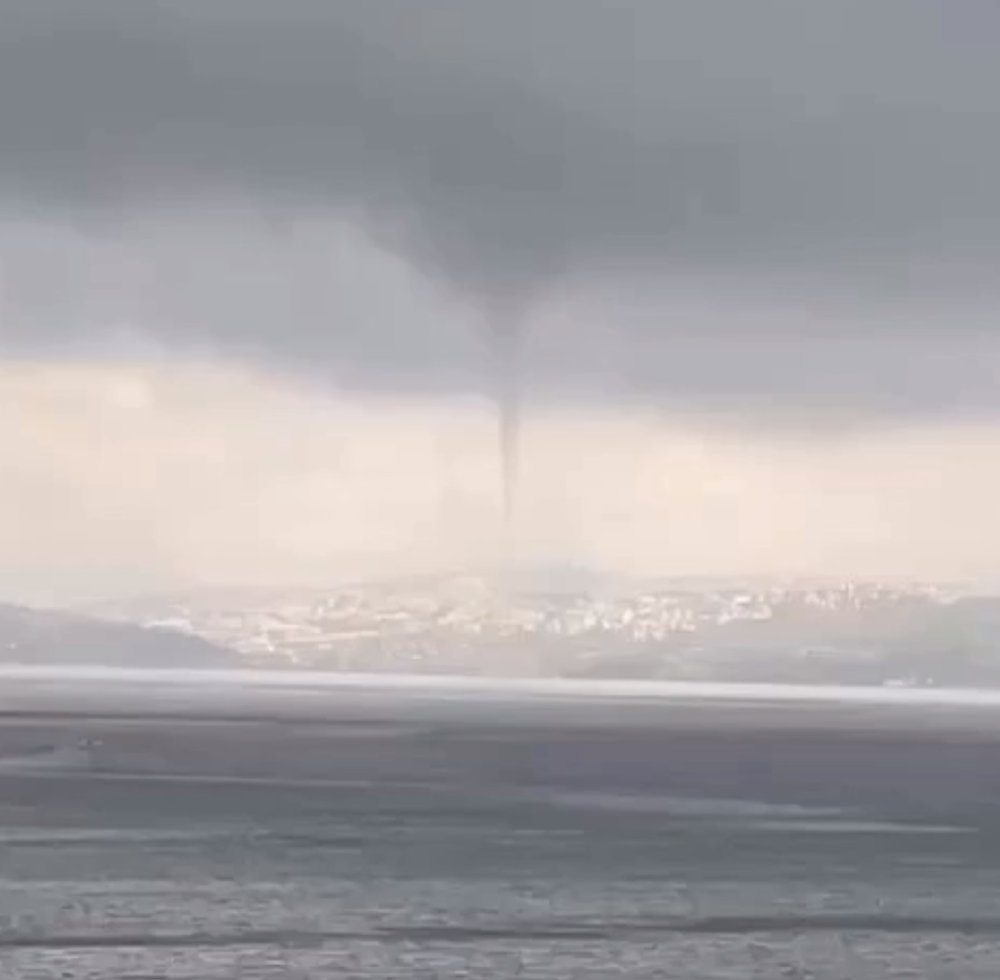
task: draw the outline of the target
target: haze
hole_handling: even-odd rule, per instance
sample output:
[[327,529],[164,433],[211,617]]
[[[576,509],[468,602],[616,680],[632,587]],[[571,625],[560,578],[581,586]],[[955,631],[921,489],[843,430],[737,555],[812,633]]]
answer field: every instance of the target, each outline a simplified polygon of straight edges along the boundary
[[[209,5],[179,0],[0,0],[0,514],[0,591],[45,602],[191,584],[302,583],[420,570],[519,565],[581,565],[624,574],[808,574],[994,579],[1000,409],[997,262],[1000,258],[998,6],[977,0],[842,0],[833,4],[554,0],[539,4],[441,0],[220,0]],[[511,520],[503,525],[496,400],[506,406]]]

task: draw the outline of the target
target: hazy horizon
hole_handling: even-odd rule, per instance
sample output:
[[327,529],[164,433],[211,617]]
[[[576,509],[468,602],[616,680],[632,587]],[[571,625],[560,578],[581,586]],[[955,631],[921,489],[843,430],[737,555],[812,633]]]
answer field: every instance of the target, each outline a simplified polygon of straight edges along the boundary
[[341,580],[472,569],[576,566],[611,576],[798,576],[989,580],[996,567],[991,540],[1000,527],[991,503],[1000,491],[1000,465],[990,455],[1000,428],[986,423],[874,427],[812,439],[796,433],[746,429],[715,420],[676,419],[643,405],[596,409],[528,405],[522,437],[522,470],[517,511],[510,527],[501,522],[492,406],[486,398],[460,401],[352,394],[233,364],[163,360],[155,362],[6,362],[0,370],[0,391],[12,410],[0,422],[7,453],[0,500],[20,520],[4,524],[1,589],[12,597],[49,592],[58,601],[201,586],[329,584]]

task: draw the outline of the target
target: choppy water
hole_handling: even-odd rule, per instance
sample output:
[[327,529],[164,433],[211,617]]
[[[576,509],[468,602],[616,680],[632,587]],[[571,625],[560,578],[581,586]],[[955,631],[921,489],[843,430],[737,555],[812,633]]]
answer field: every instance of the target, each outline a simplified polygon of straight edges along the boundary
[[[98,731],[102,742],[83,764],[0,770],[0,976],[14,978],[112,978],[194,980],[249,978],[608,978],[863,978],[913,977],[971,980],[1000,976],[1000,828],[994,805],[999,768],[991,740],[932,741],[920,747],[875,737],[836,740],[778,735],[584,734],[429,732],[240,726],[167,732],[132,723]],[[34,748],[66,737],[41,724],[8,725],[0,735],[7,759],[24,761]]]

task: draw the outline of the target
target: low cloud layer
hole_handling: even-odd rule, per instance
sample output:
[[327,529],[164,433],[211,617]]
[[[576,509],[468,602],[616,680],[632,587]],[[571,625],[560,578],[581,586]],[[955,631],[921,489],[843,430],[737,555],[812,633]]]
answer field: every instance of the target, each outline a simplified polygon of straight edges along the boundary
[[[173,348],[222,347],[235,355],[306,364],[342,383],[382,389],[472,390],[482,374],[482,318],[509,304],[531,322],[537,387],[555,397],[640,395],[690,407],[797,412],[814,408],[894,414],[996,411],[995,264],[1000,260],[1000,201],[993,178],[1000,165],[1000,67],[994,53],[1000,8],[986,1],[900,0],[806,4],[785,0],[739,4],[697,0],[553,0],[537,4],[455,0],[281,0],[159,1],[0,0],[0,194],[5,341],[12,347],[79,349],[124,330]],[[599,366],[611,364],[617,376],[593,384]],[[351,245],[346,227],[376,243]],[[960,363],[930,362],[950,350]]]

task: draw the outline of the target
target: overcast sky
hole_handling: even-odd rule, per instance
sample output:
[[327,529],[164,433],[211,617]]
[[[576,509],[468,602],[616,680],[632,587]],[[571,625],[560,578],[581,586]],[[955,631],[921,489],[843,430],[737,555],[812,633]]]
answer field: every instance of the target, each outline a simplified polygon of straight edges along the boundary
[[[675,570],[841,567],[975,573],[995,571],[983,529],[990,513],[969,499],[1000,426],[1000,6],[991,0],[0,0],[0,364],[6,404],[0,585],[345,574],[377,562],[443,565],[481,560],[496,544],[494,439],[486,400],[497,387],[494,334],[498,324],[521,334],[520,384],[525,402],[519,547],[528,555]],[[363,472],[295,456],[304,425],[314,448],[349,437],[385,463]],[[216,461],[183,494],[169,474],[178,459],[212,445]],[[643,491],[593,488],[616,441],[614,469],[646,473]],[[464,506],[427,442],[459,441]],[[227,461],[243,444],[260,471],[236,480]],[[229,522],[208,522],[199,501],[229,498]],[[121,442],[108,442],[110,404],[130,420]],[[833,485],[828,460],[854,466],[854,483]],[[296,383],[318,401],[286,411]],[[683,507],[657,481],[686,486]],[[701,462],[684,464],[684,446],[698,446]],[[719,480],[728,487],[725,519],[718,509]]]

